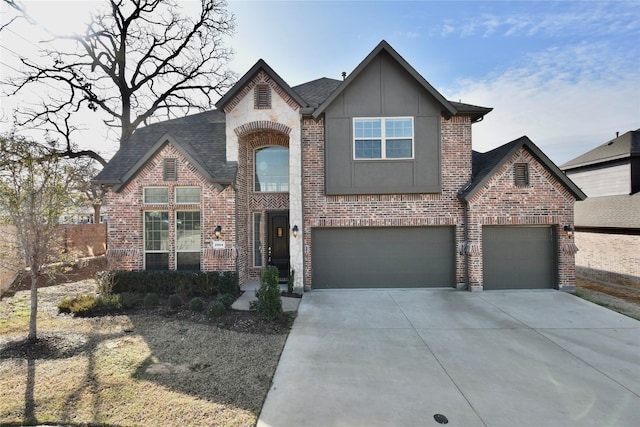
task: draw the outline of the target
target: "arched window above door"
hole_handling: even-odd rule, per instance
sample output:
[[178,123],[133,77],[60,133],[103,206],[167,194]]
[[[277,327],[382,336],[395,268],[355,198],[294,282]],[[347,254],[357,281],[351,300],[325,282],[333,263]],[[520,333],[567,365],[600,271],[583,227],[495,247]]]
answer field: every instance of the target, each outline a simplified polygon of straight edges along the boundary
[[255,172],[254,175],[254,191],[259,192],[289,192],[289,159],[288,148],[277,146],[269,146],[261,148],[255,150],[254,165]]

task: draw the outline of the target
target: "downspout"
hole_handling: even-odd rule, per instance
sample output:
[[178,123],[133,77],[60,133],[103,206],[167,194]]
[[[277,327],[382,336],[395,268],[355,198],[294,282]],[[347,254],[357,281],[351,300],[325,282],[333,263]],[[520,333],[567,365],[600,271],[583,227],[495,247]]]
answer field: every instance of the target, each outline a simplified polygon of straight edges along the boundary
[[470,263],[469,256],[470,256],[468,248],[469,242],[469,205],[468,200],[462,199],[464,207],[463,215],[464,227],[464,238],[465,244],[464,248],[465,282],[467,290],[471,290],[470,279]]

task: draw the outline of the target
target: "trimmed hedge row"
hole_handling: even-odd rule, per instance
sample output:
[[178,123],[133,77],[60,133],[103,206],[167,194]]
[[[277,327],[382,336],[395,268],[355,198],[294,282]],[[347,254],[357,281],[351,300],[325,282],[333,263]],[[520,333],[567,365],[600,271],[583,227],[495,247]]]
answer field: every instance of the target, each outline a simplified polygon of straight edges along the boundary
[[206,272],[168,271],[104,271],[96,273],[96,279],[99,285],[99,291],[106,294],[137,293],[141,294],[154,293],[165,295],[179,294],[197,296],[231,295],[236,296],[240,293],[237,274],[231,271],[223,272]]

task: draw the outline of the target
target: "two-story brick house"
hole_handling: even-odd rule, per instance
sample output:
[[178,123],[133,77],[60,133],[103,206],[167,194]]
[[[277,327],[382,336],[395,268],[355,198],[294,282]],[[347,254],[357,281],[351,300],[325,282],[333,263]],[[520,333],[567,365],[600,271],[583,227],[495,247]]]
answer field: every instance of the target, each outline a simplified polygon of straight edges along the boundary
[[277,265],[284,276],[293,271],[295,288],[386,287],[466,287],[470,289],[537,288],[573,289],[574,283],[574,246],[564,226],[573,227],[573,203],[586,197],[526,136],[483,154],[472,151],[471,124],[480,120],[492,109],[448,101],[383,40],[343,81],[323,78],[291,88],[266,62],[259,60],[216,105],[216,110],[154,124],[137,130],[94,180],[110,187],[108,202],[108,243],[110,263],[117,269],[174,269],[237,270],[242,283],[256,279],[265,264]]

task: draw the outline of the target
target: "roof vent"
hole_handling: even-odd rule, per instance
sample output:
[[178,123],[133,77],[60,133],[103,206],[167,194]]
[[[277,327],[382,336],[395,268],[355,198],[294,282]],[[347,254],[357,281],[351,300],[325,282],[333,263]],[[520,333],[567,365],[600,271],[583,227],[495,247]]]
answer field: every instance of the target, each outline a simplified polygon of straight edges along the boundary
[[341,74],[344,81],[346,78],[347,73],[343,71]]

